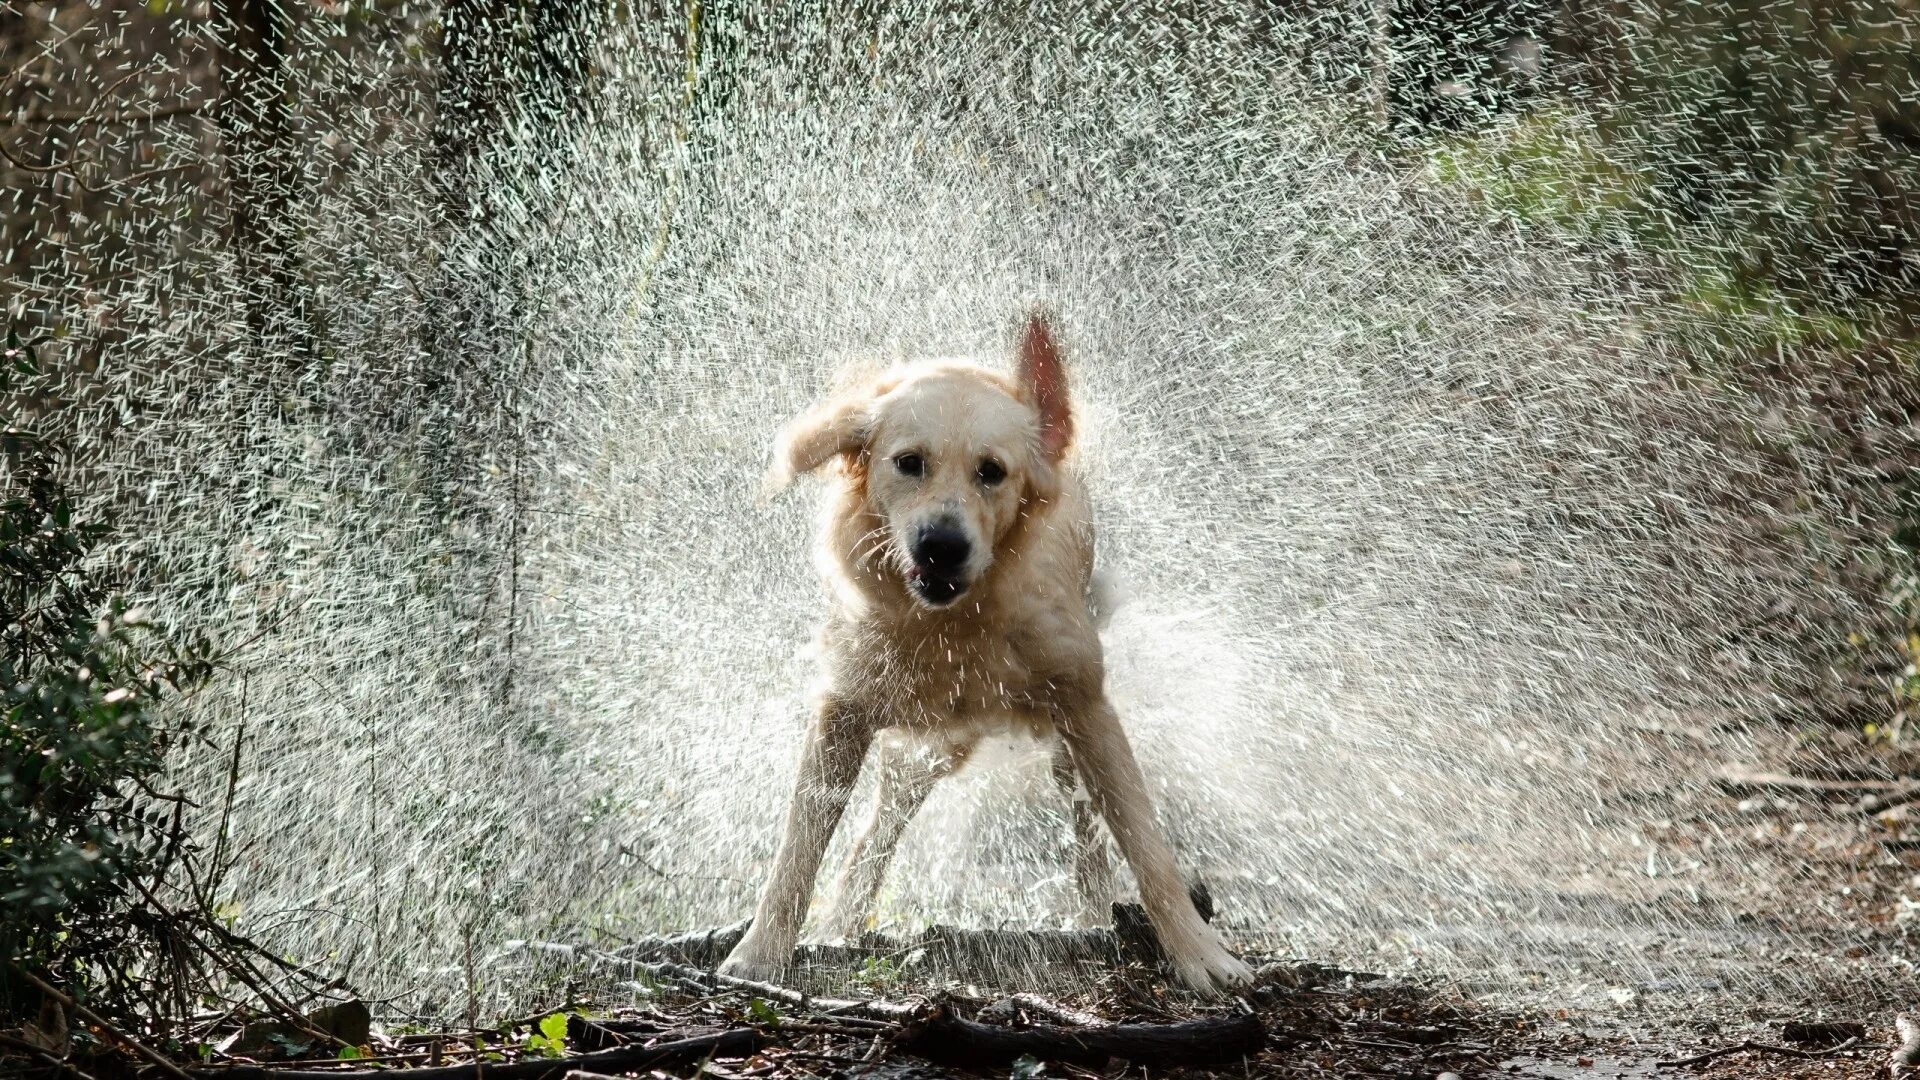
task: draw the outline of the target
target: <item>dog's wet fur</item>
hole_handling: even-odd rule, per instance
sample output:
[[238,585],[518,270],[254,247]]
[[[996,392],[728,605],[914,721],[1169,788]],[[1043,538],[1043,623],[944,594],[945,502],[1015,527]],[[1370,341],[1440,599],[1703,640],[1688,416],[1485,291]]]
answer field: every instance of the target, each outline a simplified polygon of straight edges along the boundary
[[806,473],[832,468],[815,558],[832,591],[832,609],[820,632],[823,672],[780,847],[748,932],[720,967],[722,974],[764,981],[777,978],[790,962],[823,854],[871,747],[880,776],[873,812],[841,876],[827,929],[850,934],[861,927],[904,827],[937,781],[960,766],[984,736],[1013,728],[1056,742],[1055,779],[1075,792],[1076,875],[1087,918],[1101,918],[1112,896],[1111,868],[1093,820],[1097,811],[1135,874],[1144,906],[1178,980],[1199,993],[1218,993],[1250,982],[1251,974],[1196,912],[1153,811],[1142,774],[1106,692],[1103,659],[1092,602],[1094,534],[1084,490],[1070,463],[1074,429],[1066,372],[1049,318],[1037,311],[1024,322],[1012,375],[971,363],[927,363],[899,368],[838,394],[795,419],[779,437],[769,481],[777,489]]

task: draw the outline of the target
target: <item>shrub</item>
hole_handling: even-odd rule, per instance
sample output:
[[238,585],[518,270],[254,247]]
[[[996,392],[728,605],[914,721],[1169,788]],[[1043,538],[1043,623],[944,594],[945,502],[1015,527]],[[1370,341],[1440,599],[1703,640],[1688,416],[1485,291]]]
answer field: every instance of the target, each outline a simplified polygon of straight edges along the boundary
[[[35,349],[9,333],[0,368],[0,399],[8,403],[2,431],[5,467],[0,516],[0,692],[4,696],[4,719],[0,723],[0,947],[8,961],[52,974],[81,991],[110,996],[138,975],[141,920],[125,917],[162,876],[184,843],[179,823],[181,801],[157,790],[171,733],[153,708],[164,692],[201,682],[211,669],[206,641],[181,645],[126,604],[119,581],[97,558],[109,526],[84,516],[63,481],[61,449],[29,428],[26,418],[56,399],[52,381],[37,369]],[[0,965],[0,1011],[18,1013],[38,1003]]]

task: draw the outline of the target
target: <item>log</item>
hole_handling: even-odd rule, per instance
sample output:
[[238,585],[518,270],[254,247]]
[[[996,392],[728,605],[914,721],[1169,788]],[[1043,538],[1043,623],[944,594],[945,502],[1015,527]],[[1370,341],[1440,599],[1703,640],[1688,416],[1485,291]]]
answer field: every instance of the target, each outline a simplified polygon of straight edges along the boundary
[[941,1007],[923,1024],[910,1028],[898,1045],[907,1052],[940,1063],[966,1068],[997,1068],[1024,1056],[1092,1068],[1103,1067],[1110,1058],[1121,1058],[1135,1064],[1165,1066],[1233,1063],[1257,1053],[1265,1046],[1266,1030],[1256,1014],[1206,1018],[1167,1024],[1116,1024],[1072,1028],[1047,1025],[1011,1028],[968,1021]]
[[1837,1045],[1850,1040],[1860,1040],[1866,1038],[1867,1030],[1865,1023],[1856,1021],[1788,1021],[1782,1024],[1782,1038],[1785,1042],[1805,1046],[1825,1047]]
[[745,934],[750,921],[742,921],[727,926],[645,937],[614,950],[613,955],[626,960],[664,961],[702,967],[713,967],[729,953]]
[[568,1057],[500,1063],[479,1061],[446,1066],[399,1070],[328,1070],[281,1068],[261,1065],[239,1065],[187,1070],[195,1080],[389,1080],[399,1074],[410,1080],[559,1080],[571,1071],[618,1073],[656,1068],[673,1068],[720,1057],[735,1058],[750,1056],[764,1045],[764,1038],[756,1029],[740,1028],[649,1046],[632,1045]]
[[[1156,966],[1164,957],[1142,904],[1116,902],[1112,906],[1113,929],[1041,930],[971,929],[935,925],[909,938],[889,938],[871,933],[848,945],[802,945],[795,950],[796,966],[855,966],[873,957],[897,957],[919,948],[935,970],[995,970],[1018,964],[1030,967],[1088,962],[1106,964],[1133,962]],[[623,961],[666,962],[710,969],[722,961],[745,934],[747,921],[720,927],[639,938],[611,952],[611,956]],[[1203,881],[1190,886],[1191,897],[1203,919],[1211,921],[1215,910],[1209,889]]]
[[[870,934],[847,945],[802,944],[795,949],[794,962],[797,967],[855,967],[875,957],[898,957],[919,948],[931,966],[941,969],[979,969],[1019,962],[1031,964],[1061,964],[1087,961],[1104,963],[1157,957],[1157,944],[1142,912],[1127,910],[1117,916],[1128,929],[1145,928],[1144,933],[1118,934],[1109,930],[1032,930],[970,929],[934,925],[911,937],[891,938]],[[609,955],[624,961],[674,963],[712,969],[730,952],[745,930],[738,925],[642,938],[612,951]],[[1117,909],[1134,909],[1139,905],[1115,905]]]

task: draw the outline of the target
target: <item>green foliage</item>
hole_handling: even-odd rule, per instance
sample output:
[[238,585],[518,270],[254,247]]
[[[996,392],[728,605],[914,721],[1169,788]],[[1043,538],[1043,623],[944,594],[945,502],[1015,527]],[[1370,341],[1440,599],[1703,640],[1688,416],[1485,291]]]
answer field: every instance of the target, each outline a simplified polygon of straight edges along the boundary
[[[93,556],[110,529],[83,514],[62,481],[60,449],[27,426],[28,409],[56,401],[52,380],[40,372],[34,347],[9,333],[0,370],[0,399],[9,403],[0,442],[6,462],[0,512],[0,710],[0,947],[5,957],[76,981],[130,942],[137,929],[120,915],[137,899],[132,885],[157,878],[180,846],[179,801],[155,791],[169,737],[153,708],[166,690],[200,683],[212,667],[208,642],[177,643],[121,597],[118,579]],[[25,1007],[15,989],[0,982],[0,1012]]]
[[542,1019],[537,1026],[537,1030],[528,1037],[527,1048],[530,1053],[551,1058],[557,1058],[566,1056],[565,1040],[568,1028],[568,1016],[564,1013],[554,1013]]
[[866,957],[855,976],[856,980],[876,988],[884,988],[894,985],[904,976],[903,966],[890,957]]
[[1644,4],[1623,20],[1594,61],[1607,74],[1609,107],[1603,111],[1608,146],[1631,148],[1664,212],[1710,228],[1735,256],[1731,270],[1793,289],[1808,288],[1831,295],[1894,294],[1914,283],[1920,236],[1920,30],[1905,0],[1816,0],[1792,5],[1763,0],[1734,0],[1715,4]]
[[770,1027],[778,1027],[782,1019],[780,1013],[769,1002],[757,997],[749,999],[746,1005],[746,1013],[753,1022]]
[[1441,183],[1463,189],[1490,208],[1526,225],[1543,227],[1580,240],[1629,246],[1657,256],[1672,280],[1659,326],[1680,346],[1702,359],[1725,355],[1763,356],[1799,349],[1878,350],[1920,366],[1920,350],[1899,310],[1868,302],[1844,303],[1754,272],[1748,249],[1674,212],[1659,193],[1658,169],[1634,158],[1636,147],[1616,144],[1583,112],[1563,107],[1548,107],[1507,117],[1481,131],[1436,140],[1426,151],[1431,175]]
[[1629,237],[1644,243],[1659,224],[1650,211],[1646,178],[1629,164],[1614,159],[1595,128],[1578,111],[1549,107],[1508,117],[1482,131],[1439,139],[1431,147],[1430,160],[1434,175],[1444,183],[1467,186],[1491,207],[1527,223],[1551,225],[1586,238]]

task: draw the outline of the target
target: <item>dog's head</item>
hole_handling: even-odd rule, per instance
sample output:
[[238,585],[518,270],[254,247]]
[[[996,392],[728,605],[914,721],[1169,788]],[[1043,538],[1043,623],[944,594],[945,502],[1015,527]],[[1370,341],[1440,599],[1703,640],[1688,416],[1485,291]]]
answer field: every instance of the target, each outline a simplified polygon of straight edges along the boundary
[[844,461],[867,514],[880,523],[853,554],[858,560],[886,560],[916,602],[933,609],[951,606],[985,575],[1028,510],[1051,499],[1058,489],[1060,468],[1073,434],[1064,367],[1046,315],[1035,312],[1022,331],[1014,377],[967,364],[945,364],[894,372],[813,408],[790,424],[780,438],[769,479],[776,487],[832,461]]

